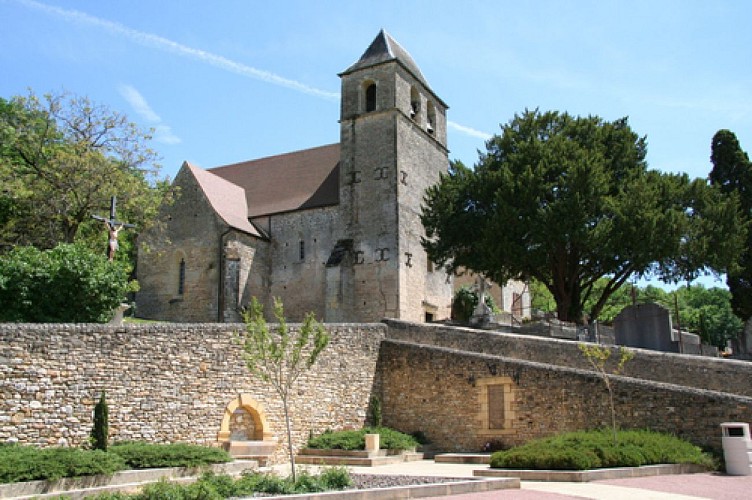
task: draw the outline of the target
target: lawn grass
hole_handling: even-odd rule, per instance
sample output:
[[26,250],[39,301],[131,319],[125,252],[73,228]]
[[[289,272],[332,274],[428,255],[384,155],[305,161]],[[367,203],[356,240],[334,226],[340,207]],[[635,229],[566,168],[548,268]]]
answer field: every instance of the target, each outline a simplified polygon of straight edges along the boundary
[[582,431],[563,434],[548,438],[530,441],[524,445],[507,450],[494,453],[491,458],[491,467],[511,469],[580,470],[617,467],[632,467],[657,464],[697,464],[714,470],[717,465],[712,457],[693,444],[670,435],[644,430],[618,431],[616,443],[611,428],[602,430]]

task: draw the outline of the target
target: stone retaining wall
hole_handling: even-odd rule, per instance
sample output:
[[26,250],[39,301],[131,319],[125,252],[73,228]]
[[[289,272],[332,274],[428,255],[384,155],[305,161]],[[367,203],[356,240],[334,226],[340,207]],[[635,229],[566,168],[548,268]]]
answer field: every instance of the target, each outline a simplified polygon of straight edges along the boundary
[[[578,342],[456,327],[451,327],[435,324],[421,324],[387,319],[389,339],[399,340],[512,358],[559,366],[589,370],[590,366],[578,348]],[[625,376],[747,396],[752,396],[752,363],[743,361],[685,355],[630,348],[636,356],[626,364],[623,372]]]
[[[568,367],[554,366],[486,354],[471,353],[434,346],[419,346],[399,341],[387,340],[382,343],[379,370],[384,424],[406,432],[423,431],[436,450],[453,451],[480,451],[485,443],[497,441],[506,446],[520,444],[530,439],[553,435],[561,432],[611,426],[611,418],[608,394],[603,381],[593,372]],[[752,398],[658,382],[616,377],[613,382],[618,424],[625,428],[648,429],[676,434],[702,446],[721,449],[720,423],[726,421],[752,421]],[[489,431],[483,424],[483,412],[487,410],[484,391],[488,380],[508,383],[509,389],[504,395],[506,416],[504,428]]]
[[[508,445],[563,431],[610,425],[608,394],[600,377],[588,370],[575,342],[495,334],[491,332],[389,321],[384,324],[326,324],[333,339],[312,370],[299,379],[293,404],[294,446],[299,449],[310,433],[361,427],[366,420],[370,395],[380,395],[385,424],[407,432],[423,431],[439,451],[478,451],[485,442],[498,441]],[[163,324],[114,326],[100,325],[0,325],[0,440],[42,445],[79,445],[87,440],[92,424],[92,409],[102,390],[108,393],[111,438],[216,444],[222,423],[237,416],[232,412],[251,403],[261,415],[264,436],[284,442],[284,420],[280,400],[270,387],[250,377],[233,334],[243,325],[219,324]],[[752,421],[752,399],[749,395],[750,365],[739,362],[639,351],[636,359],[628,363],[626,376],[614,378],[619,425],[673,432],[710,447],[719,447],[721,421]],[[280,444],[272,461],[284,460],[284,449]],[[725,381],[729,391],[716,391]]]
[[[112,440],[143,439],[158,442],[184,441],[205,444],[215,444],[226,407],[242,393],[257,401],[268,422],[270,434],[283,444],[284,420],[280,400],[271,388],[250,376],[241,357],[240,347],[233,342],[234,333],[244,325],[182,324],[129,325],[122,327],[102,325],[24,325],[2,324],[0,328],[0,442],[13,441],[37,445],[80,444],[87,439],[92,425],[92,411],[101,391],[106,390]],[[386,327],[380,324],[327,324],[332,340],[311,371],[301,377],[295,390],[292,411],[295,432],[293,439],[297,449],[308,438],[309,430],[317,434],[327,429],[358,428],[363,425],[373,387],[380,342],[384,338]],[[278,446],[277,456],[283,455],[283,446]]]

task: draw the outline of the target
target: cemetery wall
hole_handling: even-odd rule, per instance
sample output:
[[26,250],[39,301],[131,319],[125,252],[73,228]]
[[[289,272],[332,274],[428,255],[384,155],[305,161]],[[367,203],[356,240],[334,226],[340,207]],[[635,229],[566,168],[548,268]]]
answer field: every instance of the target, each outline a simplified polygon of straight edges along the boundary
[[[555,366],[505,357],[388,340],[382,343],[379,373],[384,424],[406,432],[422,431],[437,450],[456,451],[480,451],[485,443],[494,442],[508,446],[519,444],[531,439],[579,429],[610,427],[611,417],[607,391],[601,378],[593,372],[562,366]],[[617,423],[623,428],[656,430],[684,437],[698,445],[721,450],[720,423],[728,421],[752,422],[752,398],[652,381],[618,377],[613,382]],[[492,397],[489,392],[494,385],[504,390]],[[495,408],[500,420],[488,415]]]
[[[407,341],[548,364],[587,370],[590,366],[578,348],[578,342],[447,326],[436,324],[423,324],[394,320],[385,320],[389,328],[388,335],[390,339]],[[658,352],[644,349],[630,348],[636,356],[624,366],[623,376],[649,380],[752,397],[752,362]],[[612,358],[619,359],[615,353]]]
[[[270,387],[251,377],[242,359],[240,346],[233,341],[234,333],[244,325],[220,324],[181,324],[109,326],[105,325],[24,325],[0,324],[0,443],[10,440],[37,445],[80,444],[86,441],[92,426],[92,410],[102,390],[106,392],[109,409],[110,431],[113,440],[142,439],[157,442],[181,441],[208,444],[216,443],[226,408],[243,393],[256,401],[270,428],[266,430],[283,443],[284,421],[280,400]],[[291,413],[294,418],[293,442],[297,448],[308,439],[309,430],[317,434],[327,429],[360,428],[364,423],[373,385],[379,346],[387,328],[381,324],[327,324],[332,340],[312,369],[298,380]],[[283,455],[284,447],[278,446],[277,457]]]

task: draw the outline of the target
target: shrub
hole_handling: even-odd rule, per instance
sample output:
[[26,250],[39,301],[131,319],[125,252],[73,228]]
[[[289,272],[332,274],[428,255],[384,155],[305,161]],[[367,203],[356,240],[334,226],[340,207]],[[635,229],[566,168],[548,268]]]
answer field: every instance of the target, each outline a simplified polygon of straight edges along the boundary
[[32,247],[17,247],[0,259],[0,302],[3,306],[0,310],[0,322],[20,322],[103,323],[109,321],[114,308],[118,306],[131,288],[128,282],[129,269],[123,263],[109,262],[104,255],[98,255],[83,247],[70,244],[61,244],[51,250],[42,251]]
[[326,468],[321,471],[319,478],[324,487],[325,490],[342,490],[354,485],[348,470],[344,467],[332,467],[330,468]]
[[365,449],[365,434],[380,434],[380,449],[393,449],[404,450],[416,448],[419,443],[414,437],[386,427],[367,427],[360,430],[355,430],[334,432],[328,431],[320,435],[309,440],[307,446],[310,448],[321,449],[361,450]]
[[228,462],[232,460],[231,456],[225,451],[218,448],[208,447],[183,443],[165,444],[154,444],[138,442],[112,444],[110,451],[122,457],[129,467],[137,469],[168,467],[193,467],[210,464]]
[[101,474],[109,474],[126,468],[126,464],[121,457],[98,450],[83,450],[75,448],[49,448],[43,449],[27,446],[2,446],[0,450],[0,483],[7,483],[38,480],[52,480],[60,478]]
[[507,450],[494,453],[491,458],[491,467],[498,468],[525,469],[580,470],[598,468],[647,465],[665,463],[693,463],[713,469],[715,465],[712,458],[690,443],[669,435],[648,431],[618,431],[618,443],[614,443],[612,430],[574,432],[548,438],[531,441],[524,445]]
[[418,441],[413,436],[385,427],[372,428],[364,428],[364,434],[380,434],[380,449],[386,449],[405,450],[414,449],[419,445]]

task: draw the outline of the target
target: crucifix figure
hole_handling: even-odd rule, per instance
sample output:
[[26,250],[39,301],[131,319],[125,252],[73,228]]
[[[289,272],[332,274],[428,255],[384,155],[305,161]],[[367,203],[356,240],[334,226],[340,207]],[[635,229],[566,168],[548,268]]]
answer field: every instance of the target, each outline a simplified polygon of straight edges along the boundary
[[92,217],[97,220],[104,222],[107,228],[109,237],[108,239],[107,256],[109,261],[113,261],[116,252],[118,248],[118,233],[124,228],[135,228],[135,225],[122,222],[116,219],[116,197],[112,195],[110,206],[110,215],[109,219],[101,216],[93,215]]

